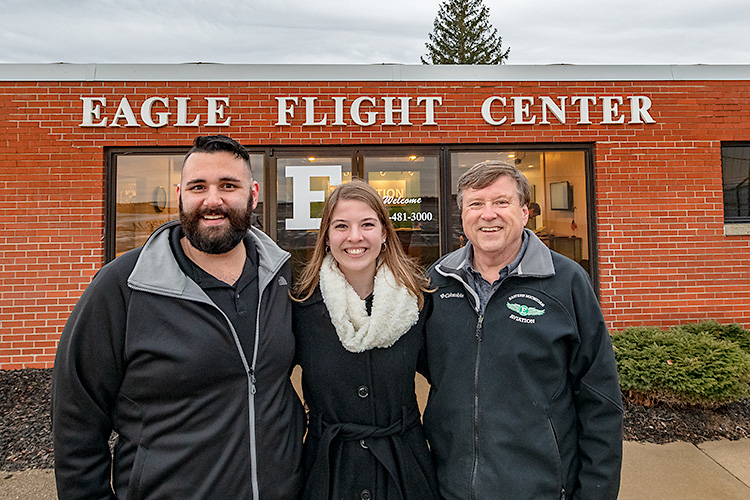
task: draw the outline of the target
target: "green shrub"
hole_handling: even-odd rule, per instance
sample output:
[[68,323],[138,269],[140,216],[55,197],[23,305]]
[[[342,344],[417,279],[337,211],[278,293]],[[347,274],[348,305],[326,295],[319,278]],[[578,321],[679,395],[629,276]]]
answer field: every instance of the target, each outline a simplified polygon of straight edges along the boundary
[[694,334],[701,333],[707,333],[718,339],[731,341],[737,343],[745,352],[750,353],[750,330],[744,329],[741,325],[737,324],[722,325],[716,321],[705,321],[700,323],[686,324],[675,327]]
[[692,405],[718,405],[750,397],[750,355],[735,342],[718,338],[714,334],[677,327],[664,331],[654,327],[632,327],[619,332],[613,332],[612,339],[622,390],[645,399]]

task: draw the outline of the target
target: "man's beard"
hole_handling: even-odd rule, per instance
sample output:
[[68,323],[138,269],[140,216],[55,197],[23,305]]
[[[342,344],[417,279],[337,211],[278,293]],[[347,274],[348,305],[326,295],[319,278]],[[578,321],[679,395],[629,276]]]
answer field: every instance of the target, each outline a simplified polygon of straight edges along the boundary
[[[253,199],[251,195],[245,210],[231,208],[199,209],[189,212],[184,211],[181,197],[179,201],[180,222],[184,233],[191,245],[200,251],[210,254],[221,254],[226,253],[235,248],[242,240],[251,226]],[[222,215],[229,221],[229,226],[201,227],[201,221],[205,215]]]

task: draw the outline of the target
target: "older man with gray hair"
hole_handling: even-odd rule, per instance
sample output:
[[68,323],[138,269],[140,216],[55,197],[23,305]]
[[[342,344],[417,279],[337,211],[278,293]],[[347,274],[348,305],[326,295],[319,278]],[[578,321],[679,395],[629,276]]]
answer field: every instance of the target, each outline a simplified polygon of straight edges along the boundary
[[438,260],[428,272],[435,290],[433,306],[426,323],[429,372],[431,389],[424,417],[425,428],[436,462],[441,493],[445,499],[560,499],[615,500],[618,494],[622,453],[622,402],[612,347],[599,304],[587,274],[578,264],[550,250],[529,230],[524,228],[529,215],[530,189],[528,180],[513,165],[492,161],[474,165],[458,180],[458,203],[468,244]]

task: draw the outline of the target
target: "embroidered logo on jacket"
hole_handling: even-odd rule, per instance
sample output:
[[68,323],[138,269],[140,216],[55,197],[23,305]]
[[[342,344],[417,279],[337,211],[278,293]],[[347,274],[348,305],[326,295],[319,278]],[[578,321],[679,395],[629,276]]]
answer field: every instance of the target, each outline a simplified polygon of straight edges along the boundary
[[440,296],[441,299],[458,298],[464,298],[464,294],[460,292],[451,292],[447,293],[441,293]]
[[286,279],[282,276],[279,276],[278,281],[278,285],[280,286],[284,286],[288,285],[288,283]]
[[[541,316],[545,314],[544,303],[536,297],[526,294],[517,294],[510,297],[506,303],[506,307],[515,313],[510,315],[509,318],[520,323],[532,324],[536,322],[535,316]],[[510,301],[516,300],[518,299],[529,299],[537,303],[541,308]]]
[[545,313],[545,309],[538,309],[534,307],[530,307],[525,305],[507,302],[506,305],[509,309],[523,316],[539,316]]

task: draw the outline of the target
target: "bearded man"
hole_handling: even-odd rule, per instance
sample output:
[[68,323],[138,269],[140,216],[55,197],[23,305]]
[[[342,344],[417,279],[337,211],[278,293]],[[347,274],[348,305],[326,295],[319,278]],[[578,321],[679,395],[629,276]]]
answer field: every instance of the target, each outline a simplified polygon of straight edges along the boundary
[[[180,219],[157,228],[143,247],[130,251],[102,268],[82,295],[62,333],[55,362],[52,392],[52,412],[57,490],[59,499],[169,498],[190,499],[296,499],[299,493],[304,412],[289,378],[295,352],[288,287],[291,280],[289,254],[249,223],[258,199],[259,185],[253,180],[249,154],[240,144],[225,136],[197,137],[185,158],[179,190]],[[113,432],[117,435],[111,453],[109,441]]]

